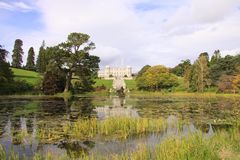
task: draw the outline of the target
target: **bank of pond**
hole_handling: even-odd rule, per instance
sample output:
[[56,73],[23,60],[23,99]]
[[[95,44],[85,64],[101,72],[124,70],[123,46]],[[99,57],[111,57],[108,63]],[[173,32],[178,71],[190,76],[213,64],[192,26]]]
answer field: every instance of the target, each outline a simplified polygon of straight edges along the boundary
[[0,97],[0,159],[32,159],[36,160],[41,159],[53,160],[57,159],[119,159],[123,160],[132,159],[140,160],[151,159],[167,160],[204,159],[240,159],[240,98],[218,97],[191,97],[185,98],[164,96],[160,98],[138,97],[115,97],[98,96],[96,97],[74,97],[70,99],[66,99],[58,97]]

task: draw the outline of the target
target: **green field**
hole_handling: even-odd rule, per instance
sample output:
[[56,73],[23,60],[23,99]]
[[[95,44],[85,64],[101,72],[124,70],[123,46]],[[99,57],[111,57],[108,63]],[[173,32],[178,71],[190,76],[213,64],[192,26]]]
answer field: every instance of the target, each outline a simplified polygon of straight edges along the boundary
[[14,74],[14,79],[17,80],[24,80],[28,83],[34,85],[35,85],[40,81],[42,76],[38,73],[33,71],[23,70],[24,69],[11,68]]
[[101,86],[103,85],[108,89],[112,88],[113,80],[109,80],[99,79],[94,80],[97,82],[94,84],[94,87]]
[[135,79],[131,80],[125,80],[126,86],[129,90],[136,90],[137,89],[136,84],[136,83]]

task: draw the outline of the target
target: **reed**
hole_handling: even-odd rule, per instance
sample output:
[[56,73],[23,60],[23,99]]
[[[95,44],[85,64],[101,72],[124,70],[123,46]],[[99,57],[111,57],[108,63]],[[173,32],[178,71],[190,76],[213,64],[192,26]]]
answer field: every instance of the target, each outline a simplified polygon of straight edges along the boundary
[[64,134],[68,135],[73,138],[83,139],[87,139],[96,137],[97,135],[103,137],[108,138],[126,139],[130,136],[137,135],[141,135],[149,133],[157,133],[162,131],[166,128],[166,124],[165,120],[161,118],[157,119],[140,118],[118,117],[112,117],[102,121],[98,121],[96,118],[88,119],[83,120],[83,119],[78,120],[78,121],[71,124],[69,123],[64,125],[63,128]]
[[198,160],[209,159],[213,160],[228,159],[235,160],[240,159],[240,150],[239,146],[240,134],[238,129],[235,129],[229,132],[217,132],[213,137],[209,138],[203,136],[202,133],[195,133],[189,136],[185,137],[170,137],[166,139],[160,144],[159,144],[152,150],[148,148],[144,145],[138,148],[135,152],[129,153],[124,153],[121,155],[116,155],[112,157],[117,160],[125,160],[129,159],[138,160],[149,160],[153,159],[160,160],[187,160],[185,159]]
[[[211,137],[206,136],[200,132],[195,132],[190,135],[180,136],[166,137],[161,143],[157,145],[154,149],[144,144],[139,144],[136,150],[132,152],[128,152],[117,155],[111,154],[104,157],[100,155],[86,154],[82,154],[81,157],[77,157],[71,158],[68,155],[58,156],[51,152],[47,152],[46,155],[41,155],[37,153],[35,155],[32,159],[35,160],[63,160],[72,159],[93,160],[97,159],[98,160],[130,160],[154,160],[152,159],[161,160],[187,160],[185,159],[198,160],[208,159],[215,160],[220,160],[227,159],[236,160],[240,159],[240,137],[239,126],[235,126],[234,128],[229,130],[223,131],[218,131]],[[5,150],[0,144],[0,159],[7,159]],[[9,157],[14,160],[19,160],[18,156],[12,151]]]

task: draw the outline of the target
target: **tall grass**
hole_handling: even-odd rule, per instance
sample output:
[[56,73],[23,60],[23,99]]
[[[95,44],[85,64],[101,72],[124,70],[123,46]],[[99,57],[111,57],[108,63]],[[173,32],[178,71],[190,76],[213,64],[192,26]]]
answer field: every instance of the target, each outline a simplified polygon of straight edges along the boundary
[[[56,160],[75,159],[92,160],[96,159],[109,160],[107,159],[116,160],[181,160],[228,160],[240,160],[240,130],[239,125],[235,125],[234,128],[227,130],[216,131],[212,137],[208,137],[200,132],[196,132],[188,135],[167,137],[153,148],[149,147],[144,144],[139,144],[136,150],[132,151],[127,151],[121,154],[110,154],[105,156],[89,154],[90,155],[84,154],[80,155],[80,157],[72,157],[68,155],[59,156],[51,152],[47,152],[45,155],[41,155],[37,152],[32,159],[35,160]],[[108,130],[106,124],[114,127],[115,125],[108,124],[111,122],[106,121],[100,122],[101,124],[94,120],[83,120],[85,121],[75,123],[80,123],[84,125],[84,128],[92,129],[92,134],[100,133],[107,134],[113,134],[118,133],[120,127],[116,127],[116,132],[112,130]],[[148,131],[155,131],[159,127],[146,127],[152,125],[151,123],[159,121],[150,120],[148,121],[143,120],[135,121],[136,120],[132,120],[123,123],[134,122],[131,126],[135,132],[139,131],[140,133],[144,133]],[[8,158],[5,150],[0,144],[0,159],[6,159]],[[10,159],[17,160],[19,159],[18,155],[13,152],[9,154]],[[88,126],[90,123],[96,127],[89,128]],[[138,128],[136,124],[143,124]],[[127,119],[123,118],[123,121],[127,121]],[[162,125],[159,129],[162,129]],[[78,131],[84,131],[79,129]],[[126,127],[127,125],[123,126]]]
[[97,135],[102,136],[100,137],[105,137],[121,139],[127,139],[129,136],[146,134],[149,133],[159,132],[163,131],[166,127],[166,123],[164,119],[161,118],[157,119],[140,118],[118,117],[113,117],[102,121],[99,121],[95,118],[89,119],[83,120],[85,119],[81,119],[76,122],[71,124],[71,123],[66,124],[63,126],[63,130],[66,135],[70,135],[70,137],[81,139],[84,139],[93,138]]
[[186,159],[193,160],[214,160],[227,159],[236,160],[240,159],[240,134],[238,129],[234,129],[229,132],[217,132],[213,137],[209,138],[205,137],[199,132],[186,137],[178,138],[180,137],[171,137],[166,139],[161,143],[156,146],[152,151],[151,149],[146,147],[146,145],[140,145],[137,150],[131,153],[124,153],[121,155],[113,155],[114,159],[119,160],[125,160],[129,159],[134,160],[150,160],[154,159],[159,160],[188,160]]

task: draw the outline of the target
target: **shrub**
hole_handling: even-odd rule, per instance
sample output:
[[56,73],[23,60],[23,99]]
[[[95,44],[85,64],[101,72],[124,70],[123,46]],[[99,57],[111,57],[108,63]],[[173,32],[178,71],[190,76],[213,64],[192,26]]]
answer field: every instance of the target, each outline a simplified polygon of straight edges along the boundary
[[21,81],[17,80],[19,81],[14,81],[10,83],[1,83],[0,86],[0,93],[1,95],[5,95],[19,93],[23,93],[29,91],[31,91],[33,88],[33,86],[29,84],[25,81]]

